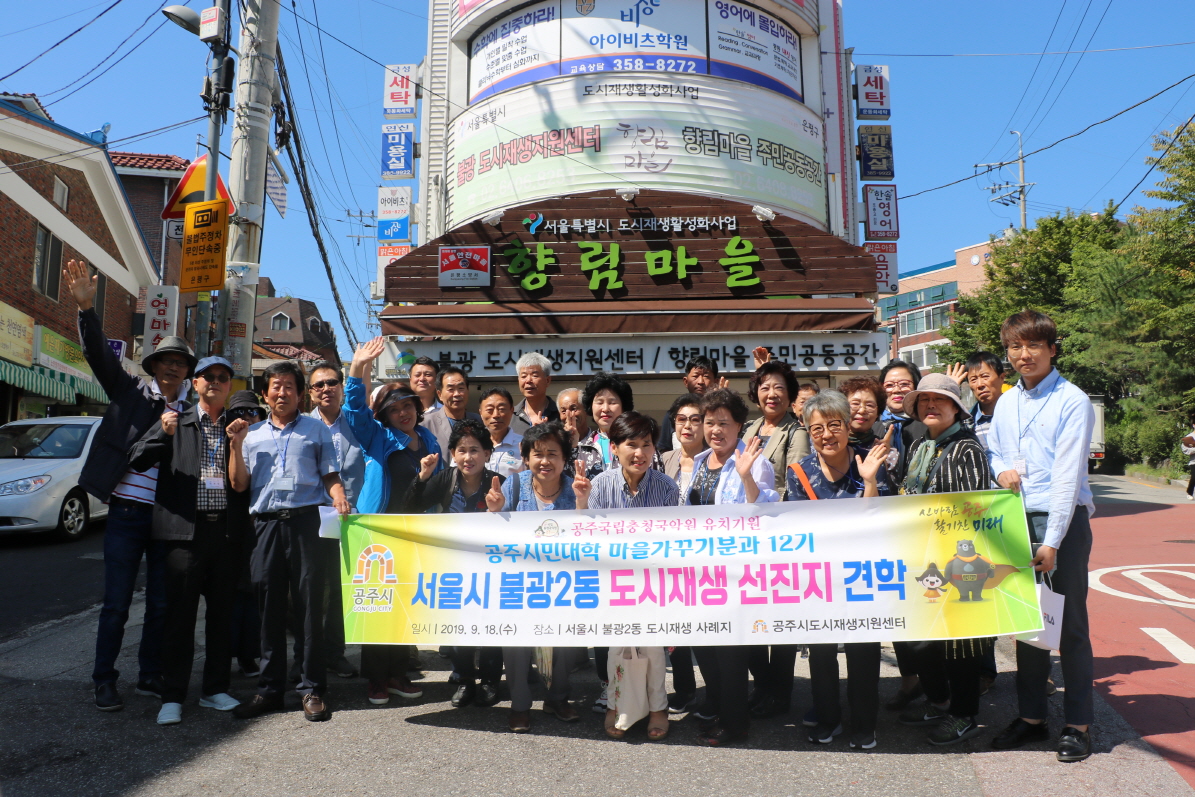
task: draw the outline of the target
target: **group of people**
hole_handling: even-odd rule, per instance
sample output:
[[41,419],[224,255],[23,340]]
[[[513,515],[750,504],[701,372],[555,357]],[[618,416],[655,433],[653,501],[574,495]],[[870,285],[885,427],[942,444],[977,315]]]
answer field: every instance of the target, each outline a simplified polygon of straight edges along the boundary
[[[111,505],[105,545],[106,583],[93,678],[98,709],[121,708],[115,665],[140,557],[148,558],[147,607],[136,691],[162,697],[159,724],[179,723],[191,673],[198,599],[206,598],[206,654],[199,705],[247,718],[282,709],[284,692],[296,687],[307,720],[327,720],[327,672],[356,676],[345,656],[337,541],[319,537],[320,506],[334,506],[340,514],[553,511],[842,499],[1007,488],[1023,492],[1032,530],[1036,566],[1067,599],[1061,641],[1067,724],[1058,740],[1059,760],[1081,760],[1090,754],[1092,659],[1085,612],[1091,505],[1085,461],[1092,420],[1088,398],[1053,369],[1056,331],[1050,318],[1027,310],[1006,320],[1001,339],[1020,380],[1007,396],[1002,358],[982,352],[944,374],[921,375],[915,365],[894,360],[879,375],[846,379],[835,391],[800,382],[792,367],[758,348],[746,398],[729,388],[713,360],[695,356],[683,370],[684,389],[660,422],[635,410],[632,386],[619,375],[598,373],[583,387],[549,395],[553,363],[540,353],[525,353],[516,364],[521,402],[500,386],[484,390],[471,414],[468,373],[423,357],[414,362],[408,380],[371,387],[369,374],[384,345],[380,337],[358,347],[345,379],[333,364],[272,363],[264,372],[266,413],[248,390],[229,397],[232,367],[219,356],[197,360],[181,339],[166,339],[143,362],[149,384],[123,373],[90,306],[96,288],[82,265],[71,262],[64,273],[77,303],[85,355],[111,400],[80,483]],[[669,735],[669,714],[695,713],[701,744],[720,746],[746,740],[751,720],[788,713],[792,707],[796,645],[596,648],[593,659],[604,688],[593,708],[604,716],[604,733],[618,740],[644,718],[650,741]],[[902,688],[888,704],[905,724],[933,726],[928,741],[946,745],[978,734],[979,696],[996,676],[992,638],[895,644]],[[453,647],[440,650],[453,662],[453,707],[495,705],[504,671],[511,701],[510,731],[530,730],[533,660],[549,686],[543,710],[566,722],[580,719],[570,696],[570,673],[589,659],[587,650]],[[879,708],[880,643],[845,645],[850,747],[874,749]],[[1017,643],[1019,718],[991,742],[1004,750],[1046,737],[1049,652]],[[837,644],[808,646],[812,706],[803,717],[811,744],[827,744],[843,732]],[[408,645],[362,645],[360,662],[370,704],[423,696],[409,675],[417,666]],[[243,703],[229,694],[232,659],[259,681],[256,693]],[[294,636],[294,669],[286,669],[287,630]],[[979,402],[972,412],[963,403],[964,382]],[[693,662],[706,684],[699,701]],[[299,412],[304,391],[314,409]],[[762,414],[749,423],[749,400]],[[670,660],[674,692],[664,685]]]

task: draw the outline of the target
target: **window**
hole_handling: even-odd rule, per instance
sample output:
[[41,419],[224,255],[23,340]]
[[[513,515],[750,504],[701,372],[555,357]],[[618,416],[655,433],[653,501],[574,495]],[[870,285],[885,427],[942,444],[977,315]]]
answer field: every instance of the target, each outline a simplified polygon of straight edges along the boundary
[[99,272],[92,266],[91,271],[93,275],[97,276],[96,285],[97,289],[94,301],[94,310],[99,318],[102,327],[105,316],[106,298],[106,276]]
[[289,330],[291,327],[291,322],[288,316],[283,313],[279,313],[272,317],[271,326],[271,330]]
[[312,318],[309,321],[309,325],[312,332],[317,333],[321,332],[321,324],[319,320],[320,319]]
[[950,306],[948,303],[931,308],[922,310],[920,309],[905,313],[899,316],[901,337],[919,334],[940,329],[949,323]]
[[69,187],[61,180],[57,177],[53,178],[53,202],[57,205],[65,212],[68,208],[69,194]]
[[62,242],[45,228],[37,225],[33,280],[34,288],[41,293],[54,301],[58,300],[62,262]]

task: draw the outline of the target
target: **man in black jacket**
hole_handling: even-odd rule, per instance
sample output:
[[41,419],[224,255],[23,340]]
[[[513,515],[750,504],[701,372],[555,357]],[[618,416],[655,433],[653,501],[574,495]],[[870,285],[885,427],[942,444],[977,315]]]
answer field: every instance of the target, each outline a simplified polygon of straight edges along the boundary
[[197,364],[195,382],[199,403],[179,413],[168,410],[131,451],[131,465],[137,469],[159,466],[157,499],[153,512],[153,539],[163,541],[166,548],[166,630],[163,644],[164,688],[157,724],[178,724],[194,661],[194,632],[200,595],[206,602],[205,659],[200,706],[230,711],[240,703],[229,695],[231,660],[231,616],[240,564],[241,528],[232,514],[230,487],[227,476],[230,447],[226,428],[232,419],[225,417],[224,410],[234,372],[230,363],[222,357],[208,357]]
[[105,581],[103,603],[99,619],[93,675],[96,705],[101,711],[118,711],[124,705],[116,686],[119,672],[115,669],[142,557],[147,559],[146,608],[139,654],[138,694],[162,696],[161,642],[166,610],[164,548],[150,539],[157,474],[156,466],[143,473],[130,469],[128,451],[169,407],[176,411],[183,409],[196,359],[183,338],[165,337],[141,364],[154,378],[149,384],[127,373],[108,344],[101,321],[93,309],[97,277],[89,276],[86,264],[70,260],[64,270],[64,280],[79,308],[78,325],[85,358],[110,401],[80,474],[79,485],[89,493],[110,504],[104,540]]

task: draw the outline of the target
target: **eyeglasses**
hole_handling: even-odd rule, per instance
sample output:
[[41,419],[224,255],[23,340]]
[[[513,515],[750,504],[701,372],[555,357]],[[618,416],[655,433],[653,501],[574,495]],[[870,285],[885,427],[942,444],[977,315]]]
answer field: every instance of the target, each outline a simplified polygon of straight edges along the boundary
[[197,375],[208,382],[228,383],[232,377],[225,371],[222,370],[214,373],[207,372]]
[[678,415],[674,418],[676,426],[687,426],[691,425],[695,426],[700,425],[703,421],[704,416],[700,414],[693,414],[691,415]]
[[1014,343],[1007,346],[1007,352],[1011,355],[1017,355],[1024,351],[1034,355],[1039,354],[1046,350],[1048,344],[1041,342],[1035,342],[1026,344]]
[[259,408],[241,407],[227,411],[229,415],[234,418],[241,418],[250,417],[261,418],[263,413]]
[[811,437],[821,437],[824,433],[829,432],[836,435],[844,431],[846,427],[845,422],[838,420],[828,421],[825,425],[817,425],[808,427],[808,432]]
[[887,391],[902,389],[908,390],[914,388],[914,384],[912,381],[904,380],[903,381],[891,382],[885,382],[882,387]]
[[318,390],[326,388],[333,388],[338,386],[341,384],[341,380],[337,378],[331,378],[319,382],[315,382],[310,385],[312,390]]
[[850,408],[853,410],[865,409],[870,410],[878,410],[878,404],[873,401],[867,401],[851,400],[849,403]]
[[156,360],[164,366],[179,368],[187,368],[189,364],[187,360],[176,357],[160,357]]

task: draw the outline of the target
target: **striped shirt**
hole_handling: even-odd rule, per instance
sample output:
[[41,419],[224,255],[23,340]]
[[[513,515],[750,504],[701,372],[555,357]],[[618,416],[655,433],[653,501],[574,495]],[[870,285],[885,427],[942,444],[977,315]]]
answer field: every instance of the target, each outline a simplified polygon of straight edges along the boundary
[[644,508],[651,507],[676,506],[679,501],[679,489],[672,479],[660,471],[652,469],[646,471],[639,483],[637,492],[632,494],[625,480],[621,466],[603,472],[593,479],[591,492],[588,503],[590,509]]
[[[111,493],[113,497],[149,504],[155,504],[159,467],[155,465],[143,472],[139,472],[130,468]],[[166,408],[175,412],[181,412],[185,406],[182,397],[186,396],[190,385],[189,381],[184,381],[175,401],[167,403]],[[155,398],[163,398],[156,380],[150,384]]]

